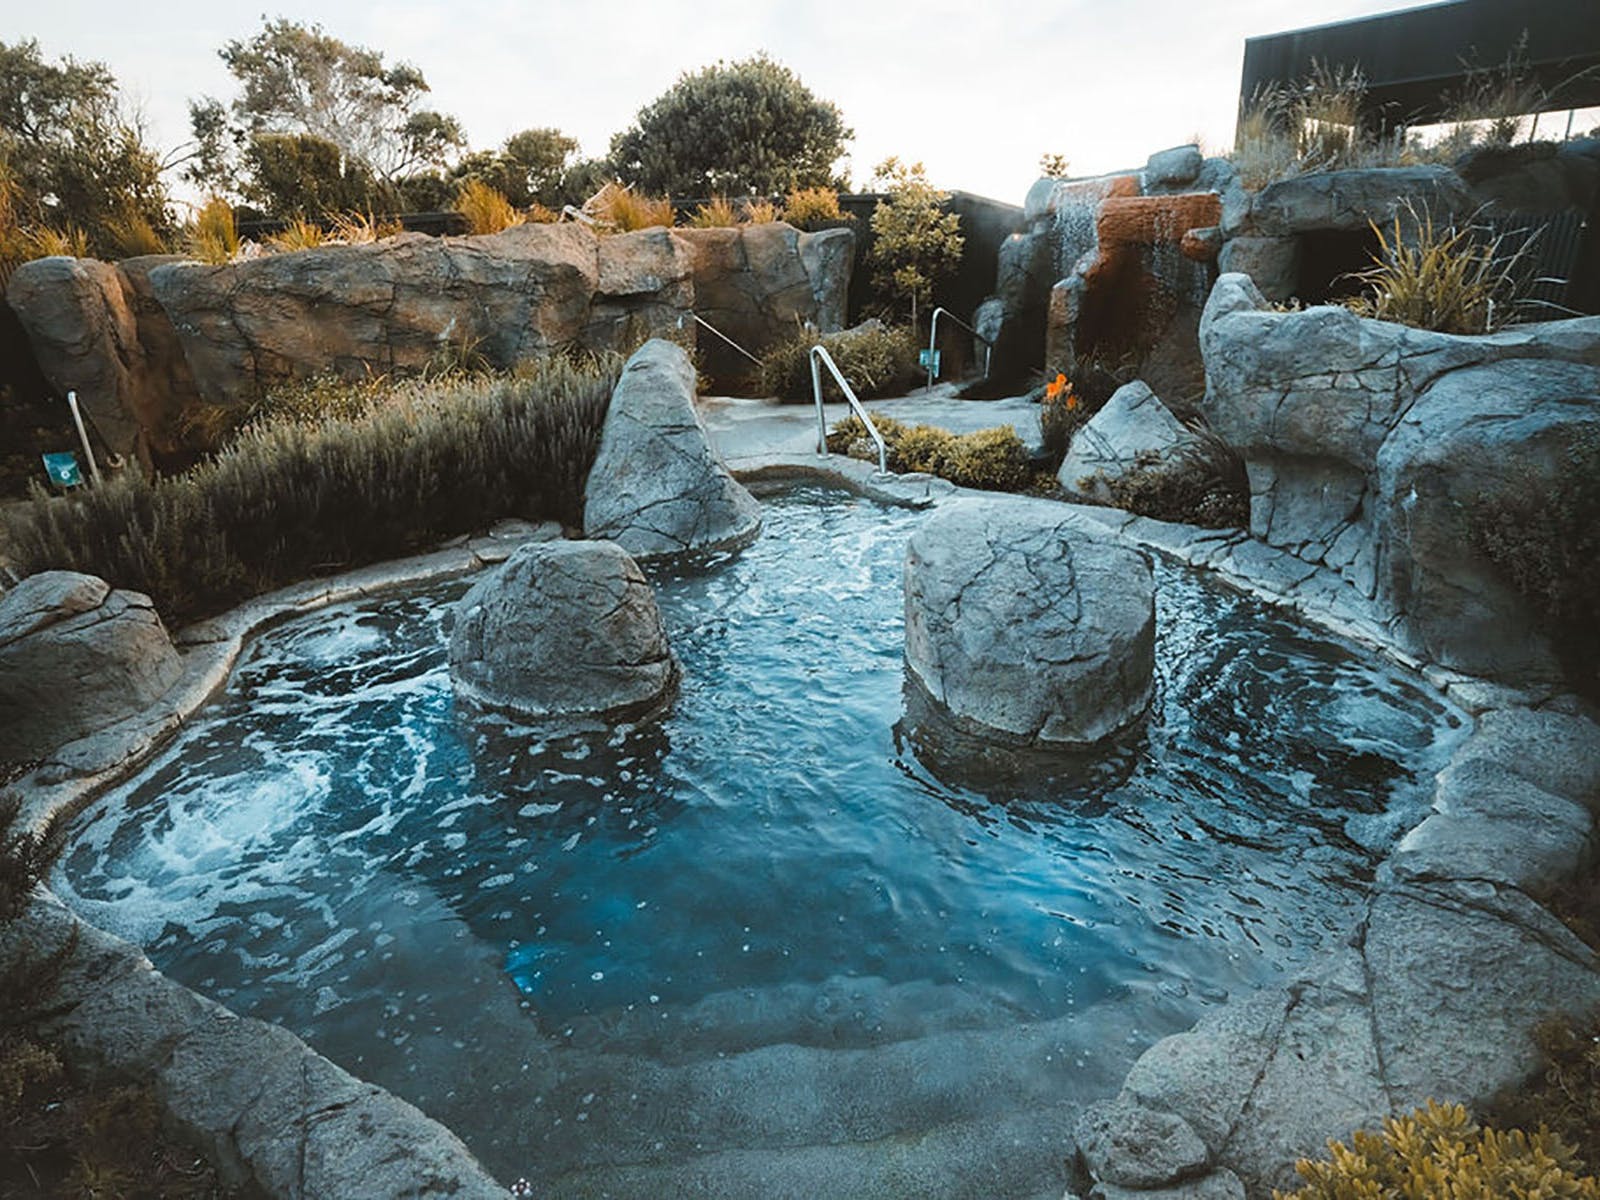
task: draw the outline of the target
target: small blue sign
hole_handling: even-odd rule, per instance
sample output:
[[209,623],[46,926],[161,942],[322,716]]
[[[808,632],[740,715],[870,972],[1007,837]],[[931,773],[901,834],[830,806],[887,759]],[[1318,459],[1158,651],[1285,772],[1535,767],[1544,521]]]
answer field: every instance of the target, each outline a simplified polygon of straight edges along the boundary
[[931,350],[924,348],[919,351],[919,366],[926,370],[930,369],[936,375],[940,374],[941,351],[937,349]]
[[74,452],[59,452],[57,453],[46,453],[41,456],[48,476],[52,484],[62,487],[79,487],[83,482],[81,471]]

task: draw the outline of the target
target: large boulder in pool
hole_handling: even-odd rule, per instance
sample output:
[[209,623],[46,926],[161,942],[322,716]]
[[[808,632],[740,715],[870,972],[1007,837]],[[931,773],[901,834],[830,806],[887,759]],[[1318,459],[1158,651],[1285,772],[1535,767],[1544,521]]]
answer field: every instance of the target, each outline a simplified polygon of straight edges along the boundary
[[617,544],[601,541],[560,541],[526,544],[472,588],[459,603],[449,649],[451,672],[457,694],[487,708],[530,718],[624,717],[648,710],[667,696],[678,675],[651,588],[632,559]]
[[598,452],[585,487],[584,532],[590,538],[613,540],[634,557],[741,548],[756,538],[761,521],[759,504],[727,471],[712,450],[695,405],[696,372],[686,352],[675,343],[652,338],[628,359],[611,400]]
[[1154,652],[1154,591],[1150,567],[1140,552],[1113,541],[1047,501],[972,501],[942,507],[909,540],[905,571],[905,657],[912,679],[961,729],[1007,741],[1069,747],[1096,743],[1137,721],[1151,696]]
[[0,599],[0,762],[25,762],[42,757],[62,745],[106,728],[155,704],[176,682],[182,672],[181,662],[148,596],[112,588],[102,578],[59,569],[29,576]]

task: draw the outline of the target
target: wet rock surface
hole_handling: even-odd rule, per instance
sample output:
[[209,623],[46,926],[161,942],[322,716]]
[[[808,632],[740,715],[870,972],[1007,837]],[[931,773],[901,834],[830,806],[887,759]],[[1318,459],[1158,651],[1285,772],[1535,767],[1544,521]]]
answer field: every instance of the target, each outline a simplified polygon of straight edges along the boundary
[[713,452],[695,405],[695,371],[685,351],[674,343],[654,339],[635,352],[625,365],[606,416],[600,447],[585,487],[584,530],[588,537],[612,540],[636,557],[739,548],[753,540],[760,530],[760,506],[742,485],[735,481]]
[[652,592],[635,563],[614,543],[555,541],[523,545],[460,600],[450,642],[451,675],[458,694],[484,706],[532,718],[607,717],[638,713],[662,701],[677,680],[677,670]]
[[30,576],[0,599],[0,759],[21,762],[41,758],[64,744],[107,727],[156,703],[177,682],[182,670],[179,658],[148,596],[112,588],[103,580],[76,572],[51,571]]
[[912,677],[959,728],[1021,742],[1066,745],[1093,744],[1136,721],[1149,703],[1153,668],[1154,592],[1149,566],[1140,553],[1092,531],[1048,503],[963,501],[939,509],[908,542],[905,573],[906,661]]

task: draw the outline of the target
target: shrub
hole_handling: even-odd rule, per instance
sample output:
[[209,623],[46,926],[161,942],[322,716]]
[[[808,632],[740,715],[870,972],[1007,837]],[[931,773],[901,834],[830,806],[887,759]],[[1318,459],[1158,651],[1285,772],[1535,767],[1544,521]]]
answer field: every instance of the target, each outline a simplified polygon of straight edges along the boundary
[[135,471],[59,500],[39,494],[29,503],[4,509],[0,525],[15,565],[24,574],[59,567],[87,572],[152,596],[166,619],[178,623],[224,609],[246,596],[335,567],[391,558],[482,527],[506,515],[543,516],[580,523],[583,485],[593,460],[617,365],[579,365],[557,359],[533,365],[515,377],[412,381],[359,415],[312,421],[284,418],[253,423],[215,457],[182,475],[148,481]]
[[1087,359],[1073,368],[1070,379],[1064,370],[1044,385],[1040,394],[1040,418],[1043,447],[1054,469],[1063,460],[1078,429],[1101,410],[1114,392],[1133,378],[1133,366],[1127,362],[1111,364],[1096,357]]
[[[760,393],[793,402],[811,401],[813,394],[809,356],[811,348],[820,342],[861,399],[906,393],[918,379],[917,342],[913,329],[886,326],[876,321],[869,321],[849,330],[819,336],[814,330],[802,327],[795,337],[771,348],[762,358],[758,381]],[[828,399],[843,399],[830,374],[823,370],[824,397]]]
[[351,245],[369,244],[403,232],[403,223],[397,218],[377,218],[369,212],[352,211],[334,215],[332,219],[329,240]]
[[672,227],[675,219],[675,211],[669,198],[653,198],[637,193],[626,187],[610,183],[591,201],[596,217],[602,227],[612,232],[628,232],[657,227]]
[[328,235],[317,223],[301,218],[296,218],[289,221],[281,231],[267,238],[267,245],[270,249],[281,252],[291,252],[315,248],[324,245],[330,240]]
[[503,194],[479,179],[470,179],[459,188],[454,209],[465,217],[468,233],[473,235],[492,234],[523,223],[524,218]]
[[1518,1196],[1521,1200],[1600,1199],[1600,1184],[1591,1176],[1580,1176],[1581,1163],[1559,1137],[1544,1130],[1529,1135],[1519,1130],[1503,1132],[1473,1124],[1463,1106],[1429,1103],[1407,1117],[1386,1119],[1382,1135],[1357,1130],[1349,1145],[1329,1142],[1330,1161],[1301,1160],[1295,1167],[1307,1184],[1291,1193],[1274,1192],[1275,1200],[1410,1200],[1417,1197],[1436,1197],[1440,1200],[1492,1200]]
[[1576,1023],[1563,1019],[1550,1019],[1536,1027],[1533,1034],[1541,1060],[1537,1071],[1522,1084],[1504,1089],[1487,1107],[1486,1120],[1500,1127],[1547,1128],[1573,1149],[1586,1165],[1600,1164],[1600,1014],[1593,1014],[1587,1019]]
[[1466,505],[1466,523],[1471,545],[1487,558],[1504,580],[1528,601],[1546,634],[1564,659],[1572,684],[1587,695],[1600,697],[1600,632],[1593,619],[1600,610],[1600,432],[1590,425],[1577,431],[1563,450],[1561,471],[1537,476],[1524,471],[1511,472],[1504,487],[1475,497]]
[[[938,475],[962,486],[999,491],[1022,491],[1033,481],[1027,449],[1011,425],[957,435],[938,427],[907,425],[886,416],[873,416],[873,422],[885,442],[889,469],[898,473],[919,472]],[[826,438],[830,451],[876,462],[876,447],[862,422],[853,415],[838,423]]]
[[127,207],[118,215],[108,220],[102,230],[103,240],[118,259],[149,255],[163,254],[167,252],[166,242],[146,216],[133,207]]
[[714,196],[708,203],[700,205],[688,221],[689,227],[700,228],[730,227],[739,224],[738,213],[734,206],[726,197]]
[[746,200],[743,210],[743,220],[750,224],[763,224],[775,222],[780,219],[780,213],[778,207],[769,200],[765,199]]
[[195,258],[204,263],[216,265],[229,262],[238,254],[240,242],[232,208],[222,197],[213,196],[197,212],[188,237],[188,251]]
[[1436,227],[1431,215],[1408,207],[1411,236],[1403,236],[1401,215],[1395,216],[1392,239],[1375,224],[1370,224],[1380,246],[1373,267],[1351,276],[1371,290],[1367,294],[1353,297],[1346,303],[1361,315],[1445,333],[1470,334],[1487,332],[1515,319],[1519,312],[1520,263],[1533,241],[1527,238],[1514,253],[1505,252],[1506,235],[1490,236],[1472,225]]
[[27,258],[38,258],[54,256],[63,256],[81,258],[89,254],[89,243],[87,235],[83,230],[71,227],[61,230],[45,227],[38,227],[29,230],[24,234]]
[[1249,525],[1249,488],[1243,460],[1237,451],[1212,431],[1196,429],[1197,439],[1176,452],[1170,460],[1150,462],[1107,482],[1115,506],[1153,519],[1219,528],[1243,528]]
[[797,228],[806,229],[829,227],[852,221],[852,217],[841,210],[837,191],[827,187],[792,190],[786,197],[782,212],[782,219]]

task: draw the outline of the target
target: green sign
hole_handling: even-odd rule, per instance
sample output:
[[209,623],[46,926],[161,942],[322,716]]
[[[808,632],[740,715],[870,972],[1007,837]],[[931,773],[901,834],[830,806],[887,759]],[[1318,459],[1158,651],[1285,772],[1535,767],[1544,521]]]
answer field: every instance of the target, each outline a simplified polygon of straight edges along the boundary
[[919,366],[926,370],[931,369],[932,373],[937,376],[940,372],[941,350],[924,348],[919,351]]
[[74,452],[59,452],[57,453],[46,453],[41,456],[48,476],[52,484],[62,487],[74,487],[83,484],[83,478]]

